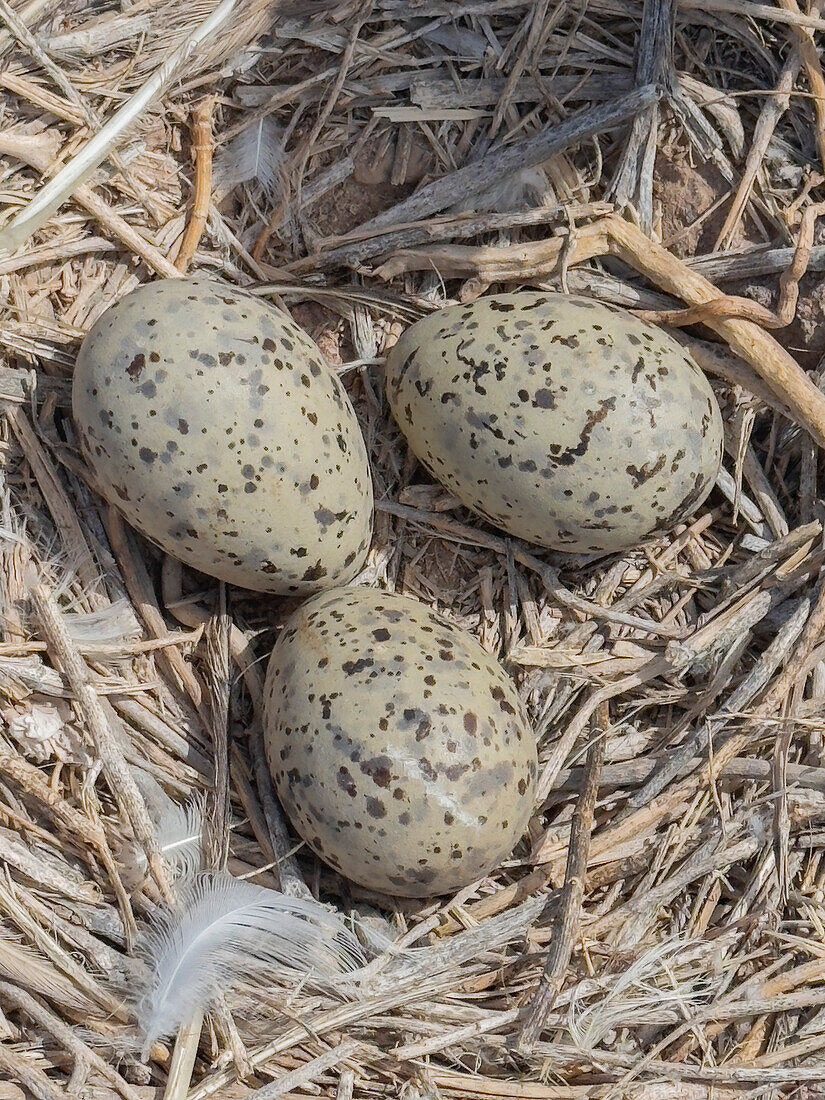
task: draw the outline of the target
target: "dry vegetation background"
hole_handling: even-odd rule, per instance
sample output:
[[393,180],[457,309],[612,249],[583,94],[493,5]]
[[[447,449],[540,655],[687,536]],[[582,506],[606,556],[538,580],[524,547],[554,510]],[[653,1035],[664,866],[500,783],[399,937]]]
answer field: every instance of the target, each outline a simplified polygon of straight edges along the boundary
[[[99,167],[18,251],[0,257],[2,529],[0,533],[0,1097],[148,1100],[165,1095],[168,1050],[141,1066],[135,1051],[133,994],[146,976],[130,945],[163,903],[164,874],[143,875],[137,852],[153,844],[143,793],[147,774],[178,801],[214,786],[212,760],[229,718],[232,872],[265,884],[308,888],[412,947],[350,1001],[273,988],[255,1007],[234,994],[205,1030],[188,1097],[206,1097],[655,1098],[825,1096],[825,605],[820,446],[825,445],[823,248],[815,243],[825,148],[821,0],[681,0],[446,0],[350,0],[285,4],[239,0],[218,34],[188,56]],[[82,335],[111,303],[142,282],[190,268],[254,288],[305,326],[348,383],[372,454],[379,510],[366,581],[419,597],[456,619],[507,665],[527,702],[541,740],[542,796],[525,840],[498,873],[455,897],[424,904],[374,898],[338,879],[286,836],[261,763],[259,707],[263,659],[289,605],[229,591],[225,615],[216,585],[162,558],[99,503],[77,460],[68,413],[72,362]],[[476,522],[415,465],[389,418],[382,392],[382,356],[404,326],[433,308],[495,288],[559,287],[650,312],[723,299],[680,331],[712,378],[726,419],[728,453],[719,486],[693,523],[621,557],[581,559],[534,553]],[[206,0],[0,0],[0,196],[8,223],[217,6]],[[266,154],[249,166],[250,134]]]

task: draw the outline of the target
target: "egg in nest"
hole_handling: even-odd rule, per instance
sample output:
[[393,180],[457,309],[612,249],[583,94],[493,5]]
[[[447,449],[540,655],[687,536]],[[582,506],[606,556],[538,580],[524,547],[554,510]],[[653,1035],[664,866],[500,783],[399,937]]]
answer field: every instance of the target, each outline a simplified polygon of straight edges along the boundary
[[386,365],[386,392],[394,416],[417,459],[468,508],[505,532],[541,546],[571,552],[622,551],[689,518],[710,493],[720,468],[723,439],[721,414],[709,383],[685,349],[668,334],[621,309],[584,298],[551,293],[522,292],[481,298],[469,305],[441,309],[410,327],[392,349]]
[[348,581],[358,572],[368,551],[372,529],[372,484],[365,444],[347,394],[307,334],[259,299],[206,278],[151,282],[123,298],[100,317],[82,344],[74,373],[73,409],[80,447],[101,492],[141,532],[168,553],[211,576],[253,590],[299,595]]
[[472,637],[416,601],[362,586],[330,590],[306,601],[287,623],[270,657],[265,689],[265,740],[269,764],[279,798],[294,827],[319,856],[350,879],[379,892],[405,896],[427,896],[451,892],[488,874],[508,855],[523,832],[533,808],[537,769],[536,742],[518,695],[506,672]]

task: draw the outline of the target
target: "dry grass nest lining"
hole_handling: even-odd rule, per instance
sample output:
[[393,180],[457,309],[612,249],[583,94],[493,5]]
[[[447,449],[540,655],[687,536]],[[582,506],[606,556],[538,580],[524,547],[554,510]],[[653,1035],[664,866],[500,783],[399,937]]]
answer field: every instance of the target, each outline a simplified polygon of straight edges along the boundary
[[[715,383],[728,424],[727,476],[696,521],[619,559],[573,560],[535,554],[478,525],[414,465],[386,413],[379,361],[400,329],[427,310],[501,286],[560,286],[646,311],[694,306],[790,264],[798,217],[821,196],[820,9],[737,0],[671,4],[482,2],[474,4],[382,0],[285,8],[240,3],[216,40],[195,52],[104,164],[19,252],[2,259],[3,517],[0,784],[0,1096],[161,1097],[169,1065],[162,1051],[144,1068],[131,1053],[132,1009],[121,993],[136,977],[127,942],[163,902],[164,872],[130,881],[134,833],[152,850],[140,794],[131,802],[113,776],[107,733],[125,745],[123,779],[147,772],[178,800],[210,786],[213,713],[230,712],[231,871],[271,886],[300,880],[339,906],[382,920],[419,951],[391,988],[346,1004],[277,989],[256,1014],[234,1001],[206,1029],[189,1096],[301,1095],[542,1097],[812,1095],[825,1076],[823,908],[820,823],[825,813],[822,539],[819,491],[822,400],[793,359],[794,345],[756,324],[736,301],[721,306],[686,338]],[[544,798],[513,860],[477,887],[431,905],[365,897],[291,845],[261,773],[258,664],[289,607],[233,591],[223,616],[216,587],[159,556],[98,505],[77,466],[67,414],[72,357],[81,336],[111,302],[154,274],[174,276],[178,264],[253,286],[296,315],[345,373],[371,451],[380,508],[366,581],[409,593],[447,612],[509,666],[541,734]],[[0,8],[4,115],[0,146],[3,198],[13,215],[215,5],[83,5],[35,1]],[[255,127],[270,156],[238,181],[239,141]],[[709,164],[718,193],[694,210],[682,199]],[[814,245],[807,270],[824,263]]]

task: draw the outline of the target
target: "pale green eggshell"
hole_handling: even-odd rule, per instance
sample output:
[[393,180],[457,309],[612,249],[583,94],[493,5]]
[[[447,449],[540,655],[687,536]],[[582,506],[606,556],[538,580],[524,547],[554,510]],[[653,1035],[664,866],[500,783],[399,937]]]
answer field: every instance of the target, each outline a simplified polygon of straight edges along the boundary
[[365,446],[350,400],[312,341],[296,326],[258,299],[206,278],[158,281],[138,288],[104,313],[83,342],[74,373],[73,408],[80,446],[102,492],[136,528],[167,552],[207,574],[249,589],[279,593],[307,593],[352,579],[363,563],[371,540],[373,503],[371,478]]
[[513,684],[498,663],[470,636],[416,601],[366,587],[332,589],[307,601],[288,622],[271,654],[266,681],[265,739],[269,765],[282,805],[297,831],[321,858],[352,880],[382,893],[423,897],[450,892],[489,873],[506,857],[522,834],[533,807],[537,769],[536,742]]
[[573,552],[620,551],[685,520],[706,500],[720,468],[723,437],[721,415],[711,387],[688,353],[670,335],[618,308],[563,294],[525,292],[480,298],[472,304],[439,310],[409,328],[390,352],[386,369],[386,390],[393,413],[415,456],[468,508],[510,534],[542,546]]

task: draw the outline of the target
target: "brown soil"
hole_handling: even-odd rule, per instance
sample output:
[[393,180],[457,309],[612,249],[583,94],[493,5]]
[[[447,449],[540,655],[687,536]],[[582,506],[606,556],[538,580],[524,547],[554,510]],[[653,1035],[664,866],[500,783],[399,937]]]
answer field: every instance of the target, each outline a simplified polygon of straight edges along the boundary
[[341,366],[347,359],[352,359],[354,355],[342,318],[335,312],[316,302],[309,301],[290,306],[290,312],[295,322],[316,342],[329,365],[333,367]]
[[406,162],[403,184],[391,183],[396,156],[396,142],[383,140],[377,137],[368,141],[354,154],[355,166],[353,175],[315,203],[311,209],[312,226],[319,234],[332,236],[347,233],[408,196],[416,185],[433,166],[433,153],[421,138],[412,137],[409,157]]
[[[692,164],[688,151],[681,150],[670,153],[662,151],[657,157],[654,179],[654,192],[662,207],[662,243],[681,258],[713,251],[716,241],[724,223],[729,203],[725,201],[701,222],[697,222],[729,189],[727,182],[712,164]],[[734,250],[753,242],[756,238],[750,235],[746,221],[744,232],[741,225],[734,240]]]
[[[713,165],[692,164],[685,151],[663,152],[656,158],[655,193],[661,204],[663,243],[681,258],[713,252],[729,206],[729,199],[697,226],[696,221],[729,190],[728,184]],[[825,283],[819,274],[813,273],[801,281],[799,302],[795,319],[786,329],[774,331],[774,336],[808,369],[814,368],[825,353]],[[728,293],[748,297],[771,309],[777,306],[779,276],[723,284],[722,288]],[[745,218],[734,239],[733,252],[763,242]],[[825,240],[825,230],[816,233],[817,244]]]
[[[825,284],[820,273],[812,273],[801,280],[799,301],[794,321],[787,327],[773,332],[774,338],[792,354],[803,367],[810,370],[816,368],[825,353]],[[776,308],[778,297],[778,277],[767,277],[761,279],[735,284],[725,284],[725,290],[751,298],[770,309]]]

